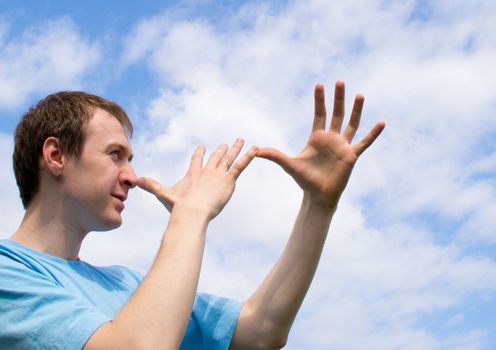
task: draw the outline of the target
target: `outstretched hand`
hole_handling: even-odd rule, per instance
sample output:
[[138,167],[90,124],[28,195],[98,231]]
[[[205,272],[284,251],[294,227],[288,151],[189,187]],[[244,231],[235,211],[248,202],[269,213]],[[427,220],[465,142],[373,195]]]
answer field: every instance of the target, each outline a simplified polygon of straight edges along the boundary
[[206,149],[202,146],[197,147],[192,157],[189,168],[185,176],[173,186],[169,188],[162,185],[156,180],[145,177],[139,178],[138,183],[139,187],[155,195],[170,212],[179,203],[193,209],[205,213],[210,220],[219,214],[234,192],[236,180],[256,155],[257,147],[253,147],[241,158],[235,162],[244,144],[243,140],[237,139],[231,148],[224,144],[220,145],[210,156],[207,162],[203,167],[203,160]]
[[329,129],[326,131],[326,112],[323,86],[319,84],[315,86],[315,111],[312,131],[306,145],[298,155],[291,157],[274,148],[260,148],[257,153],[257,157],[265,158],[275,162],[291,175],[303,190],[305,195],[315,203],[327,209],[335,208],[351,174],[353,168],[358,158],[375,140],[386,126],[384,122],[378,122],[364,138],[352,145],[353,139],[358,129],[364,101],[363,95],[356,95],[349,122],[345,129],[341,132],[344,116],[344,106],[345,86],[341,80],[335,83],[334,106]]

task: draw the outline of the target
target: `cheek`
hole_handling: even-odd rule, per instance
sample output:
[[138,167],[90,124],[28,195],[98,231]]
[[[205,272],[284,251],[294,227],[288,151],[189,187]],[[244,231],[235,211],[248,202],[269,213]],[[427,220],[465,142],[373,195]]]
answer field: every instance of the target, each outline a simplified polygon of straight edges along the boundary
[[118,181],[118,170],[113,162],[101,160],[97,162],[85,162],[82,166],[71,169],[70,173],[67,176],[66,190],[76,196],[82,199],[93,200],[102,200],[104,195],[110,195],[115,188]]
[[72,183],[72,187],[69,191],[74,197],[78,198],[83,201],[88,202],[86,201],[94,202],[102,199],[102,194],[109,192],[101,178],[96,175],[92,174],[86,174],[85,176],[81,176],[77,181]]
[[99,164],[99,167],[95,167],[92,171],[87,172],[84,178],[84,186],[87,188],[92,189],[96,191],[104,191],[109,192],[118,180],[118,173],[113,163],[109,162],[105,164]]

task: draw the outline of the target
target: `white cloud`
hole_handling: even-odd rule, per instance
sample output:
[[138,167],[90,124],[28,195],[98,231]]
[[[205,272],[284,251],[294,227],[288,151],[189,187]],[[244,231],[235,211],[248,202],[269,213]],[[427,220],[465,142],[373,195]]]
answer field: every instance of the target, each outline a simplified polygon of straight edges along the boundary
[[[177,164],[177,156],[186,159],[196,143],[215,145],[241,135],[251,143],[275,146],[294,154],[303,145],[310,127],[312,108],[312,83],[325,81],[330,113],[332,80],[343,79],[348,83],[348,106],[354,93],[363,92],[366,97],[362,136],[377,118],[386,119],[387,127],[380,140],[360,160],[336,215],[317,276],[295,326],[288,348],[403,349],[484,348],[492,329],[474,329],[460,317],[445,323],[464,325],[463,332],[454,329],[446,338],[419,323],[422,317],[463,305],[467,297],[496,291],[494,257],[472,254],[468,248],[481,243],[494,244],[494,183],[476,176],[494,173],[494,154],[476,156],[482,140],[495,133],[494,116],[496,74],[492,66],[496,56],[493,33],[496,20],[495,6],[488,1],[479,1],[473,6],[462,1],[431,3],[430,18],[412,18],[415,1],[391,2],[360,2],[296,1],[276,10],[265,5],[247,5],[223,23],[173,18],[165,14],[142,22],[128,39],[124,59],[137,64],[144,61],[160,78],[163,90],[150,104],[147,114],[148,131],[136,149],[154,161],[143,162],[140,171],[157,173],[171,181],[185,169],[186,160]],[[201,285],[209,291],[244,298],[257,286],[282,249],[301,198],[297,187],[275,166],[258,159],[241,178],[236,194],[222,215],[211,225]],[[453,231],[437,232],[437,220],[450,223]]]
[[82,38],[74,24],[69,19],[61,19],[56,21],[46,22],[27,29],[20,35],[6,39],[6,35],[4,30],[3,40],[0,40],[0,108],[6,108],[19,106],[33,93],[41,94],[60,89],[76,89],[81,87],[82,78],[100,61],[100,50],[97,44],[89,42]]
[[495,196],[493,196],[490,201],[484,202],[480,209],[471,214],[460,229],[459,234],[461,239],[465,241],[481,243],[488,243],[496,246],[496,211]]
[[[33,95],[47,93],[56,90],[81,88],[81,83],[84,77],[100,60],[100,56],[98,44],[86,42],[81,36],[74,24],[69,19],[61,19],[56,21],[51,21],[32,26],[16,36],[9,35],[12,28],[7,21],[0,21],[0,109],[18,107]],[[13,234],[24,215],[12,168],[13,136],[1,133],[0,138],[0,169],[1,167],[0,179],[3,185],[0,189],[0,219],[2,226],[1,238],[6,238]]]
[[0,133],[0,169],[3,169],[0,173],[0,183],[2,183],[0,190],[0,212],[0,221],[2,224],[2,232],[0,232],[0,239],[8,237],[13,234],[22,218],[23,212],[22,206],[15,180],[11,161],[13,146],[13,140],[11,136]]
[[[496,56],[495,36],[496,6],[489,1],[465,2],[440,1],[430,4],[432,19],[411,20],[414,1],[393,2],[369,1],[330,2],[326,1],[291,1],[286,7],[276,8],[259,4],[248,4],[223,23],[183,19],[180,13],[165,13],[140,22],[125,41],[127,47],[120,61],[122,66],[147,64],[162,85],[146,111],[147,117],[134,141],[137,173],[153,176],[170,185],[184,173],[195,144],[205,143],[211,151],[218,143],[230,143],[236,136],[243,136],[248,144],[271,145],[293,154],[304,144],[310,128],[312,108],[312,83],[325,82],[330,113],[333,80],[346,80],[349,107],[354,93],[363,92],[366,97],[362,134],[379,118],[387,121],[386,131],[359,162],[334,220],[315,280],[295,325],[287,349],[483,349],[495,326],[475,330],[461,314],[443,317],[448,329],[446,338],[418,321],[424,317],[462,306],[468,297],[494,294],[496,289],[495,258],[469,250],[481,244],[496,245],[495,225],[494,142],[481,154],[481,141],[495,136],[494,116],[496,73],[492,66]],[[204,290],[239,298],[246,298],[259,283],[282,250],[302,195],[296,186],[276,165],[257,158],[241,177],[232,201],[210,227],[201,283]],[[31,28],[15,39],[8,38],[8,28],[0,31],[0,108],[18,105],[33,93],[77,86],[100,59],[98,44],[86,41],[70,21],[64,20]],[[99,264],[125,264],[145,271],[154,257],[169,215],[151,195],[135,190],[131,193],[122,228],[111,234],[93,233],[83,247],[82,256]],[[0,173],[2,179],[0,218],[4,223],[3,238],[14,230],[22,214],[12,171]],[[10,168],[11,140],[6,136],[0,135],[0,169]],[[455,227],[452,232],[437,232],[437,220]]]
[[165,16],[158,16],[142,22],[137,25],[125,40],[126,47],[127,49],[122,58],[121,63],[122,66],[126,66],[134,63],[152,51],[156,45],[156,42],[162,37],[169,27],[168,23],[171,21]]

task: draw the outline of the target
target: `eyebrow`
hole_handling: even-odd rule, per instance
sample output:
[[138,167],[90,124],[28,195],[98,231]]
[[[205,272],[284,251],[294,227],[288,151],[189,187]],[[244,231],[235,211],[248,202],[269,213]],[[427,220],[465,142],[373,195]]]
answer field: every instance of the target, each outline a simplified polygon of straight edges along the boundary
[[106,150],[108,150],[112,148],[117,148],[121,151],[127,154],[129,154],[128,159],[129,162],[131,162],[134,156],[134,155],[130,150],[129,148],[117,142],[114,142],[107,145]]

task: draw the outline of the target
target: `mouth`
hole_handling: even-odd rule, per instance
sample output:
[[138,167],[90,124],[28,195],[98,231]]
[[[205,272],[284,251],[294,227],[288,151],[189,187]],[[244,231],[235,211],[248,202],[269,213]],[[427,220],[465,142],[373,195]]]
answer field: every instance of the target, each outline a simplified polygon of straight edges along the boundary
[[118,202],[117,204],[119,208],[118,209],[119,211],[123,211],[125,206],[124,205],[124,201],[125,201],[127,197],[125,194],[121,193],[112,193],[111,196],[118,200]]
[[115,198],[119,199],[122,203],[123,202],[127,199],[127,196],[124,194],[114,193],[110,194]]

